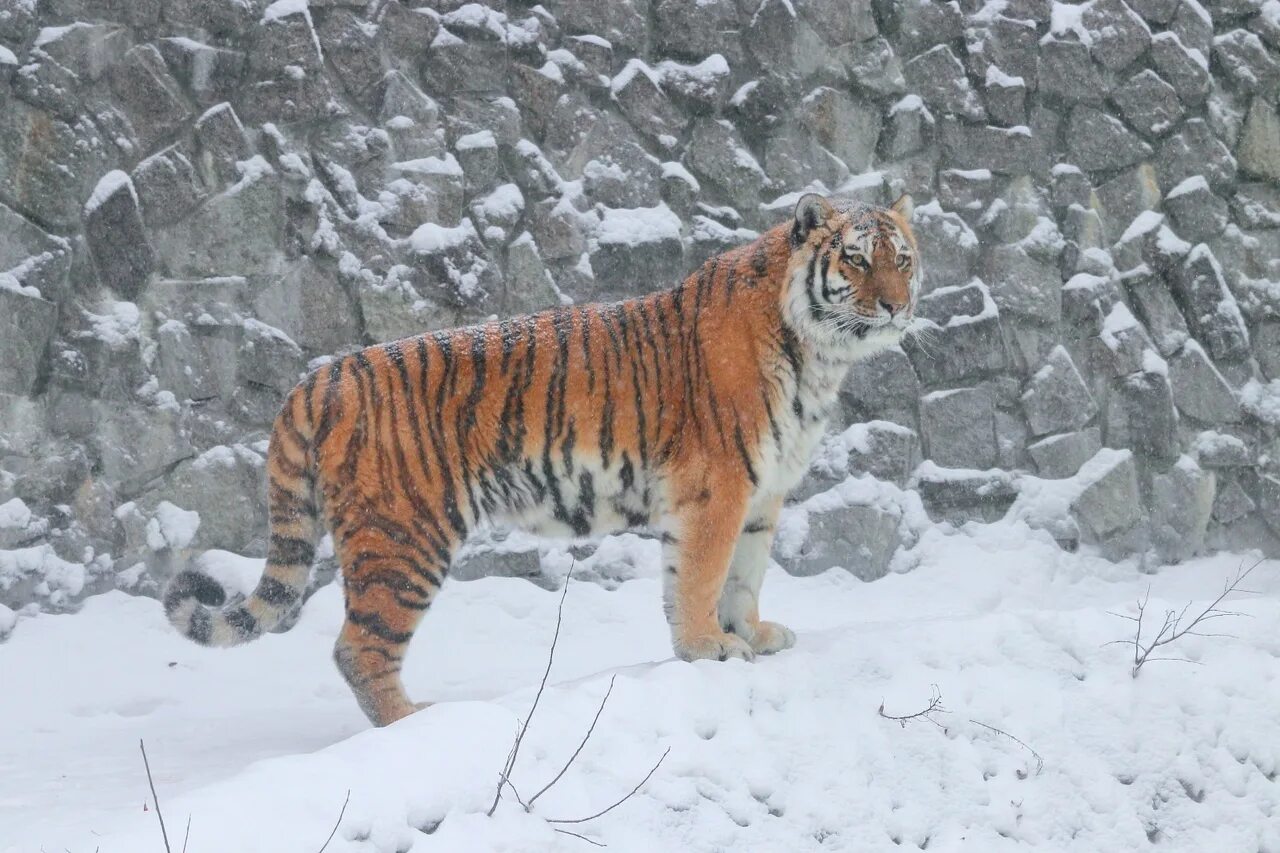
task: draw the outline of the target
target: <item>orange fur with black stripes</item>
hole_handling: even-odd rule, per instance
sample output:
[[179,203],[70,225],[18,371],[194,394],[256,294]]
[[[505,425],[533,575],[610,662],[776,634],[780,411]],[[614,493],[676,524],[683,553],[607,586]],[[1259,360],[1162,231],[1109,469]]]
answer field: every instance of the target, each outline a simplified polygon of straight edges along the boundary
[[563,307],[523,318],[428,334],[365,349],[319,368],[289,394],[273,428],[267,465],[271,531],[266,572],[251,598],[225,607],[217,584],[193,571],[180,573],[165,592],[169,619],[192,640],[209,645],[232,645],[257,637],[299,606],[318,536],[331,531],[345,584],[346,618],[335,647],[335,659],[369,719],[382,726],[414,711],[400,680],[401,662],[415,629],[447,575],[453,553],[473,530],[489,522],[575,537],[640,527],[663,540],[664,603],[677,655],[685,659],[751,657],[789,647],[796,638],[786,627],[760,619],[757,597],[784,494],[798,481],[834,407],[840,382],[851,363],[896,343],[905,331],[919,291],[919,258],[900,202],[890,209],[834,204],[812,193],[799,201],[794,218],[748,244],[710,260],[676,288],[616,304]]

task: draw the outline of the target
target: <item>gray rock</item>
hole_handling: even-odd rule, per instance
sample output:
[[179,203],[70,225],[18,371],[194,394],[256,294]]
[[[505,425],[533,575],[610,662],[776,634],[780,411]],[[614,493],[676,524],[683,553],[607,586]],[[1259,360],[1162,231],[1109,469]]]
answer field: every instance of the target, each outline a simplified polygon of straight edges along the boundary
[[[360,312],[354,299],[340,281],[332,265],[309,258],[303,258],[290,264],[252,296],[254,313],[261,320],[283,331],[309,354],[329,354],[361,341],[359,322]],[[380,340],[388,340],[392,337],[374,336]]]
[[1207,66],[1211,51],[1214,32],[1212,19],[1198,2],[1181,2],[1169,25],[1169,29],[1186,47],[1200,51]]
[[281,397],[299,383],[306,365],[301,348],[282,331],[259,321],[246,320],[243,325],[243,334],[237,356],[239,379],[242,383],[250,383],[276,391]]
[[940,113],[960,115],[971,121],[981,121],[986,117],[981,100],[971,86],[959,60],[947,45],[940,45],[908,61],[903,68],[908,87],[922,96],[927,104]]
[[932,519],[960,524],[970,521],[993,522],[1004,517],[1018,495],[1018,488],[1012,475],[998,470],[981,471],[965,469],[954,470],[941,468],[926,462],[916,473],[915,485],[925,509]]
[[971,73],[980,80],[989,79],[991,67],[995,67],[1012,76],[1022,78],[1029,90],[1036,90],[1038,81],[1039,34],[1035,23],[1021,18],[1007,7],[1004,14],[971,18],[965,32],[968,66]]
[[99,279],[106,285],[126,299],[133,299],[146,285],[149,277],[156,269],[156,257],[144,226],[136,192],[128,175],[121,171],[113,171],[104,176],[85,208],[85,231]]
[[920,395],[920,382],[906,354],[902,349],[895,347],[884,351],[871,359],[855,363],[843,380],[839,393],[844,423],[874,420],[882,420],[915,429],[917,401]]
[[311,16],[303,6],[299,11],[265,20],[256,28],[257,40],[249,56],[249,67],[238,105],[240,114],[251,123],[272,122],[291,123],[327,118],[341,109],[328,78]]
[[1129,6],[1149,23],[1160,25],[1169,24],[1182,0],[1129,0]]
[[525,231],[507,246],[505,269],[506,273],[506,299],[504,313],[508,315],[522,315],[550,308],[559,304],[559,296],[531,234]]
[[1107,241],[1111,243],[1119,242],[1135,219],[1145,211],[1159,209],[1161,201],[1161,192],[1156,173],[1149,164],[1144,163],[1121,172],[1097,187],[1097,200],[1100,204]]
[[999,69],[993,67],[988,70],[984,92],[984,98],[988,113],[993,123],[1006,126],[1017,126],[1026,124],[1026,112],[1025,103],[1027,92],[1026,84],[1021,77],[1012,77],[999,73]]
[[809,514],[809,535],[797,555],[780,555],[779,562],[788,573],[799,576],[811,576],[838,566],[864,581],[875,580],[887,574],[892,557],[902,543],[898,534],[899,516],[873,505],[854,505]]
[[1141,520],[1142,512],[1137,480],[1137,472],[1131,452],[1105,449],[1088,462],[1079,475],[1089,483],[1071,505],[1072,513],[1081,523],[1084,530],[1096,541],[1103,542],[1131,528]]
[[994,417],[994,401],[989,390],[980,386],[930,393],[921,398],[920,419],[926,457],[943,467],[984,469],[996,466],[998,455]]
[[987,169],[997,174],[1008,175],[1032,174],[1048,168],[1045,140],[1038,138],[1026,128],[1003,128],[991,126],[974,126],[962,124],[953,117],[944,117],[940,123],[940,137],[944,162],[947,167],[962,169]]
[[1213,193],[1202,176],[1193,176],[1171,189],[1164,202],[1163,208],[1170,213],[1180,235],[1194,242],[1203,242],[1223,232],[1228,224],[1228,210],[1226,201]]
[[58,315],[57,305],[27,292],[0,287],[0,344],[0,393],[25,395],[31,393],[38,377],[47,347],[53,335]]
[[567,34],[591,34],[600,36],[617,48],[635,54],[643,52],[648,33],[648,22],[650,18],[650,0],[624,0],[604,6],[592,0],[552,0],[545,4]]
[[1280,479],[1267,474],[1259,474],[1258,479],[1258,500],[1260,515],[1264,521],[1276,535],[1280,536]]
[[161,389],[172,392],[179,401],[194,400],[208,401],[215,398],[230,399],[235,393],[237,343],[240,327],[205,323],[196,327],[195,332],[184,322],[174,319],[161,322],[156,331],[156,349],[155,370]]
[[0,271],[10,288],[16,284],[18,288],[35,288],[41,297],[59,303],[65,294],[68,274],[72,259],[72,246],[69,241],[49,233],[27,218],[0,203]]
[[1060,346],[1054,348],[1045,362],[1030,379],[1020,399],[1033,435],[1079,430],[1097,414],[1097,407],[1089,390],[1066,349]]
[[1242,518],[1253,512],[1257,507],[1256,503],[1241,486],[1237,480],[1233,479],[1217,490],[1212,509],[1212,515],[1215,520],[1225,524],[1229,524]]
[[365,98],[366,93],[376,96],[377,87],[387,70],[378,48],[378,30],[369,27],[355,11],[348,9],[333,9],[324,16],[317,28],[317,34],[325,59],[333,68],[338,79],[350,95],[363,104],[375,104],[375,100]]
[[159,6],[166,24],[206,32],[214,36],[230,37],[244,32],[257,22],[260,15],[260,3],[252,4],[229,3],[218,0],[167,0]]
[[845,48],[845,66],[850,81],[856,86],[878,96],[896,96],[906,92],[906,83],[901,63],[891,44],[881,36],[850,45]]
[[[0,197],[7,204],[53,227],[68,227],[79,223],[84,202],[99,177],[109,169],[109,156],[100,137],[90,121],[82,118],[70,125],[20,100],[11,98],[0,113]],[[41,151],[40,156],[29,156],[32,151]]]
[[1126,67],[1145,52],[1151,40],[1150,30],[1144,21],[1121,0],[1098,0],[1086,6],[1081,21],[1092,36],[1092,53],[1096,61],[1108,69],[1117,70]]
[[1153,37],[1151,47],[1151,59],[1156,72],[1170,83],[1184,103],[1190,106],[1202,103],[1209,93],[1210,80],[1207,57],[1203,54],[1189,50],[1173,32],[1161,32]]
[[438,12],[429,8],[408,8],[398,0],[387,0],[380,9],[378,34],[385,48],[384,53],[391,57],[400,72],[410,73],[421,59],[424,51],[435,42],[441,28]]
[[162,150],[140,162],[134,169],[131,175],[140,203],[144,221],[149,228],[173,223],[191,211],[206,194],[199,183],[194,167],[187,156],[176,145]]
[[713,54],[698,64],[684,64],[672,61],[664,61],[659,66],[663,88],[675,101],[677,106],[692,114],[702,114],[721,111],[727,103],[731,90],[732,73],[729,65],[721,54]]
[[885,121],[884,130],[880,137],[881,150],[886,158],[897,159],[910,155],[923,149],[931,143],[934,136],[935,121],[919,96],[910,95],[898,102],[890,109]]
[[841,46],[873,39],[880,33],[870,4],[859,4],[851,7],[842,0],[797,0],[794,5],[801,19],[807,23],[831,46]]
[[679,219],[664,206],[634,210],[605,210],[591,256],[591,265],[603,297],[621,297],[636,291],[635,282],[637,275],[648,282],[675,282],[684,276],[683,246],[681,240]]
[[805,97],[798,110],[798,119],[821,147],[837,156],[854,174],[869,169],[877,146],[880,120],[879,110],[874,103],[852,98],[830,87],[818,87]]
[[632,59],[613,80],[612,93],[618,107],[636,129],[647,136],[677,136],[684,130],[685,119],[667,97],[657,72],[638,59]]
[[1131,373],[1113,381],[1104,415],[1104,444],[1109,448],[1128,447],[1157,461],[1171,464],[1180,453],[1177,432],[1178,419],[1168,378],[1165,372],[1155,369]]
[[567,258],[577,258],[587,250],[587,230],[592,220],[576,210],[567,198],[545,200],[534,204],[530,212],[529,226],[542,257],[548,260],[559,260]]
[[1049,36],[1040,47],[1039,91],[1042,96],[1060,99],[1070,103],[1078,102],[1100,104],[1109,92],[1109,81],[1105,79],[1090,55],[1089,47],[1077,41],[1067,41]]
[[1061,297],[1062,279],[1057,265],[1035,258],[1019,245],[1009,246],[997,246],[988,253],[981,278],[989,285],[991,295],[1003,315],[1007,314],[1055,325],[1061,316]]
[[1250,467],[1253,463],[1253,455],[1245,441],[1234,435],[1212,431],[1202,431],[1193,440],[1191,449],[1196,461],[1201,467],[1215,470]]
[[278,177],[271,173],[255,170],[241,182],[226,191],[211,198],[190,216],[166,227],[158,227],[154,235],[156,250],[167,270],[177,276],[201,277],[210,274],[238,274],[268,276],[279,273],[285,264],[281,249],[284,244],[284,198]]
[[1215,137],[1205,122],[1200,119],[1189,119],[1178,132],[1167,138],[1161,145],[1156,157],[1155,162],[1161,185],[1166,191],[1190,177],[1199,174],[1203,175],[1215,191],[1229,192],[1235,181],[1236,161],[1224,144]]
[[1197,339],[1202,342],[1215,361],[1233,363],[1249,357],[1249,336],[1235,299],[1227,287],[1217,260],[1207,246],[1201,244],[1192,251],[1180,273],[1173,280],[1174,292]]
[[183,411],[175,407],[130,408],[119,410],[100,402],[94,405],[97,427],[91,445],[104,477],[116,484],[119,495],[127,499],[137,495],[152,481],[178,462],[193,455]]
[[1179,462],[1165,473],[1156,474],[1152,479],[1151,495],[1152,541],[1158,557],[1166,563],[1177,563],[1201,553],[1205,546],[1205,536],[1215,503],[1216,479],[1213,472],[1200,469],[1191,458],[1184,456]]
[[1181,349],[1191,336],[1184,318],[1170,290],[1168,279],[1153,274],[1149,268],[1144,265],[1125,274],[1121,279],[1135,314],[1149,332],[1151,339],[1161,356],[1168,358]]
[[1280,379],[1280,323],[1261,323],[1254,335],[1254,342],[1259,364],[1264,375],[1270,380]]
[[1280,62],[1273,51],[1263,44],[1257,35],[1244,29],[1235,29],[1214,38],[1213,49],[1213,60],[1236,86],[1246,92],[1268,98],[1274,98],[1280,85]]
[[1152,148],[1126,128],[1118,119],[1089,106],[1078,106],[1070,113],[1067,142],[1068,152],[1072,163],[1087,171],[1100,171],[1117,169],[1132,165],[1152,156]]
[[826,152],[806,129],[798,124],[783,123],[774,128],[774,133],[764,144],[764,166],[777,190],[798,190],[806,188],[816,179],[828,186],[834,186],[840,173],[840,164]]
[[1113,307],[1120,297],[1117,289],[1110,279],[1086,273],[1078,273],[1065,284],[1062,291],[1063,307],[1063,333],[1067,341],[1083,340],[1100,334]]
[[912,225],[920,245],[930,247],[930,264],[926,280],[931,289],[966,285],[972,277],[979,256],[979,240],[962,218],[955,213],[945,212],[936,202],[915,207]]
[[500,299],[504,286],[501,268],[494,260],[469,219],[464,218],[459,226],[447,229],[430,223],[425,224],[409,238],[411,253],[409,261],[412,271],[410,279],[419,293],[429,300],[452,308],[479,313],[480,306],[490,299]]
[[219,189],[239,181],[240,174],[236,165],[239,161],[249,159],[252,151],[240,120],[229,103],[222,103],[209,109],[196,120],[194,128],[199,172],[206,186]]
[[266,481],[263,456],[246,445],[219,446],[180,463],[161,486],[138,500],[144,508],[164,499],[179,507],[200,514],[200,524],[190,546],[195,550],[216,548],[237,550],[251,554],[265,555]]
[[164,38],[156,42],[157,47],[177,80],[193,97],[197,104],[207,107],[229,100],[234,96],[247,64],[247,56],[243,51],[208,45],[190,38]]
[[[929,334],[928,345],[922,344],[917,336],[909,337],[902,343],[918,376],[926,387],[953,386],[964,381],[983,378],[1000,373],[1006,366],[1006,352],[999,314],[984,285],[976,283],[968,286],[978,290],[983,300],[983,308],[977,314],[955,314],[944,323],[935,323]],[[921,299],[918,311],[922,317],[929,311],[928,303],[951,297],[944,292],[929,294]]]
[[1189,339],[1180,351],[1169,360],[1169,376],[1178,408],[1182,414],[1203,423],[1212,425],[1235,422],[1241,418],[1240,405],[1235,393],[1196,341]]
[[915,431],[892,422],[874,421],[865,424],[862,442],[851,448],[847,460],[847,472],[859,475],[866,474],[881,480],[888,481],[904,488],[920,461],[920,445]]
[[1259,14],[1248,20],[1248,29],[1260,36],[1263,41],[1275,48],[1280,48],[1280,18],[1272,14]]
[[718,189],[730,203],[739,208],[754,209],[759,202],[761,192],[768,183],[768,179],[733,125],[723,120],[700,119],[695,122],[684,160],[685,165],[703,180]]
[[1150,139],[1157,138],[1172,129],[1183,115],[1184,110],[1176,90],[1149,68],[1133,76],[1112,93],[1112,97],[1120,109],[1129,125]]
[[702,0],[656,0],[653,4],[654,39],[658,48],[665,54],[698,59],[723,50],[724,41],[737,37],[739,26],[738,10],[733,0]]
[[1061,479],[1074,476],[1086,462],[1095,456],[1102,447],[1100,432],[1097,427],[1089,427],[1079,431],[1046,437],[1028,445],[1027,450],[1034,462],[1038,476],[1048,479]]
[[190,111],[177,83],[169,72],[158,49],[152,45],[139,45],[126,52],[121,62],[114,67],[112,75],[112,90],[139,137],[139,141],[145,150],[150,150],[156,142],[170,134],[190,116]]
[[443,15],[444,26],[431,44],[425,67],[426,79],[432,81],[434,91],[441,94],[455,92],[490,94],[500,94],[506,86],[510,57],[504,37],[494,32],[482,23],[475,23],[470,16]]
[[896,4],[894,9],[898,17],[900,49],[908,55],[914,55],[935,45],[954,42],[962,38],[964,29],[964,17],[959,3],[954,0],[944,0],[944,2],[926,3],[906,3]]
[[1275,108],[1268,104],[1260,97],[1255,97],[1252,102],[1237,147],[1240,168],[1251,176],[1274,182],[1280,182],[1280,121]]
[[489,577],[522,578],[536,581],[543,578],[539,552],[536,548],[518,550],[505,547],[500,542],[497,548],[493,545],[479,545],[463,550],[457,557],[449,570],[449,577],[466,581]]

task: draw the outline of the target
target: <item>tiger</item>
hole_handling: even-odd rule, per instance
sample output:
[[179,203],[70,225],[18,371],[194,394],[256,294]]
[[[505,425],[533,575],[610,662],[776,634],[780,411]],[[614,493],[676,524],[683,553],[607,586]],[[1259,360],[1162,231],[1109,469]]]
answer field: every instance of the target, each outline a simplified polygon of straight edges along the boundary
[[206,646],[234,646],[261,636],[299,609],[320,536],[330,532],[344,587],[345,615],[332,655],[371,724],[384,727],[427,705],[409,701],[400,673],[412,635],[443,584],[459,546],[479,528],[502,526],[571,539],[639,529],[661,541],[663,605],[675,655],[682,660],[750,659],[794,646],[795,632],[759,616],[759,595],[784,497],[800,479],[837,406],[839,385],[852,364],[898,343],[911,326],[922,277],[907,195],[885,208],[807,193],[797,200],[793,216],[745,244],[710,258],[676,287],[616,303],[561,306],[525,317],[424,334],[362,349],[317,367],[287,395],[272,427],[266,463],[270,533],[264,574],[247,600],[228,602],[219,583],[190,567],[173,576],[162,597],[168,620],[189,639]]

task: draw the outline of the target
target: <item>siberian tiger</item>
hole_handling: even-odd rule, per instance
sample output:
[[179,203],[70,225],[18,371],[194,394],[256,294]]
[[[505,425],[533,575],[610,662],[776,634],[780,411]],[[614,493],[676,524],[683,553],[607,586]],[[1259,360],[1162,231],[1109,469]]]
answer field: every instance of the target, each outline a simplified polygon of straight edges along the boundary
[[851,363],[899,342],[912,316],[922,278],[905,195],[889,209],[837,202],[810,193],[799,200],[792,218],[745,245],[708,260],[678,287],[616,304],[563,307],[516,319],[420,335],[342,356],[314,371],[288,395],[273,426],[268,457],[270,536],[265,574],[247,601],[227,605],[218,583],[190,569],[175,576],[163,596],[168,619],[186,636],[201,645],[232,646],[256,638],[299,606],[319,535],[331,531],[345,586],[346,618],[335,645],[335,661],[370,721],[381,727],[414,712],[399,675],[412,634],[441,586],[457,548],[478,525],[497,522],[538,533],[583,536],[644,527],[662,540],[665,609],[676,655],[685,660],[743,658],[780,651],[795,644],[792,630],[759,617],[759,593],[783,496],[798,482],[836,404],[838,388]]

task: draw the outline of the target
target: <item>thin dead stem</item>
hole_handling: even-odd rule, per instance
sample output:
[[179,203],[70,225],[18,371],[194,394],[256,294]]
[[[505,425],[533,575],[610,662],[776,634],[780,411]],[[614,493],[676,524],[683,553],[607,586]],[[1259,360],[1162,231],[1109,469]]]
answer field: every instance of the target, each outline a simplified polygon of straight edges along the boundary
[[340,826],[350,799],[350,789],[348,789],[337,820],[328,837],[317,853],[323,853],[336,834],[337,831]]
[[164,822],[147,756],[144,741],[140,739],[139,744],[143,759],[147,777],[161,830],[166,853],[171,853],[171,849],[167,837],[167,833]]
[[557,783],[577,758],[593,733],[612,691],[616,678],[616,674],[611,677],[608,688],[602,699],[590,726],[576,749],[558,773],[545,785],[529,799],[526,810],[530,809],[540,796]]
[[661,765],[670,752],[670,746],[667,749],[645,776],[631,791],[608,807],[588,817],[569,819],[547,819],[547,823],[574,824],[583,823],[601,817],[624,803],[637,793]]
[[907,723],[917,720],[924,720],[937,726],[945,732],[947,731],[946,727],[933,718],[933,714],[942,714],[949,713],[942,703],[942,697],[938,687],[935,683],[931,688],[931,696],[928,705],[923,709],[912,714],[900,715],[893,715],[885,713],[883,700],[878,709],[878,715],[886,719],[898,722],[901,727],[905,728]]
[[970,719],[969,722],[1012,740],[1030,753],[1034,757],[1036,764],[1034,773],[1029,774],[1025,771],[1016,771],[1019,778],[1025,779],[1029,775],[1038,775],[1043,771],[1044,762],[1039,753],[1020,739],[1013,735],[1007,732],[995,727],[977,720]]
[[1186,636],[1230,638],[1235,636],[1226,633],[1199,631],[1195,629],[1210,620],[1227,617],[1240,617],[1249,615],[1241,612],[1223,609],[1218,606],[1232,593],[1257,594],[1252,590],[1243,589],[1240,585],[1263,561],[1258,560],[1246,569],[1242,565],[1233,578],[1224,583],[1223,591],[1202,611],[1186,622],[1192,602],[1188,602],[1180,611],[1166,610],[1158,631],[1144,643],[1143,636],[1144,621],[1150,594],[1150,585],[1141,600],[1136,603],[1137,615],[1133,616],[1107,611],[1113,615],[1134,622],[1136,626],[1132,640],[1115,640],[1103,645],[1123,644],[1133,648],[1133,662],[1130,676],[1136,679],[1143,666],[1148,662],[1168,661],[1199,663],[1183,657],[1160,655],[1152,655],[1155,651],[1169,645]]

